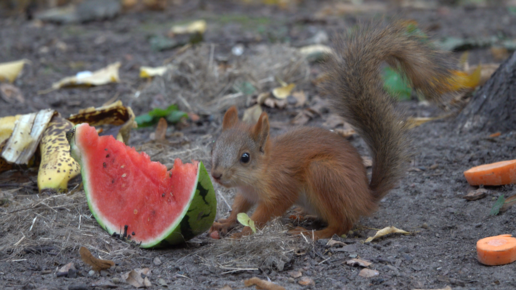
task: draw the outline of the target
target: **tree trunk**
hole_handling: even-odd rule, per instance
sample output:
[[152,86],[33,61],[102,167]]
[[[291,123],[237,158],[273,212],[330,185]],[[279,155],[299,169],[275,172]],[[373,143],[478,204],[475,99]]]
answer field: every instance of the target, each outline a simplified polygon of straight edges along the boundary
[[458,116],[457,119],[458,130],[461,132],[487,132],[491,133],[498,132],[506,132],[516,130],[516,53],[513,53],[494,73],[484,86],[479,89],[474,95],[470,101]]

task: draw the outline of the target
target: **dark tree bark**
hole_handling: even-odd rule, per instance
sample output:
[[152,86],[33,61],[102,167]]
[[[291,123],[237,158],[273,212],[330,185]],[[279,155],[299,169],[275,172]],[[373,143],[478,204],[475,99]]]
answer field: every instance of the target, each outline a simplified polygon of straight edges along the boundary
[[516,130],[516,53],[513,53],[495,72],[482,88],[476,92],[470,101],[458,116],[457,121],[458,128],[460,132],[488,132],[492,133],[500,131],[502,133]]

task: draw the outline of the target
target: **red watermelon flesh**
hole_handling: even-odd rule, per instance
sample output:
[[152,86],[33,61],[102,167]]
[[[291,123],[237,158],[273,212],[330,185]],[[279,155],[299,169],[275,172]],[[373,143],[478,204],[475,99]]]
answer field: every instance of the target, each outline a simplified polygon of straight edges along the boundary
[[80,154],[84,185],[90,209],[101,225],[110,233],[124,233],[124,229],[127,225],[127,235],[131,236],[131,240],[150,246],[166,237],[172,229],[176,228],[187,210],[197,184],[198,161],[191,164],[183,164],[179,158],[175,160],[173,168],[168,172],[165,166],[157,162],[152,162],[146,153],[138,153],[135,149],[115,140],[112,136],[98,136],[94,127],[83,124],[76,127],[75,143]]

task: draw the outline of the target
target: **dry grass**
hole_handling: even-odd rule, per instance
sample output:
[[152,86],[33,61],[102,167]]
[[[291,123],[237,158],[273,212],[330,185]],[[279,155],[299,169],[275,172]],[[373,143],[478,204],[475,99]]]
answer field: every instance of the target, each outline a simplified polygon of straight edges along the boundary
[[204,44],[188,50],[173,60],[167,73],[162,77],[156,77],[141,93],[138,98],[134,100],[133,107],[138,109],[137,114],[147,111],[154,107],[163,107],[169,104],[177,104],[182,111],[210,114],[218,113],[232,105],[243,106],[249,97],[234,89],[243,82],[250,82],[256,89],[256,93],[267,91],[280,85],[279,80],[284,82],[300,84],[308,80],[309,68],[307,61],[299,53],[296,49],[284,45],[260,46],[249,52],[249,56],[236,57],[230,54],[228,62],[217,60],[217,46],[210,44]]
[[238,240],[228,239],[224,239],[218,240],[207,247],[203,248],[197,253],[206,266],[220,269],[222,274],[227,274],[242,271],[272,269],[279,271],[283,271],[299,252],[305,252],[306,248],[312,247],[312,241],[298,236],[291,236],[286,234],[286,227],[277,219],[268,224],[264,229],[258,230],[256,234],[251,235]]
[[[23,255],[28,252],[52,252],[56,254],[68,250],[72,251],[77,250],[81,246],[85,246],[101,255],[108,255],[112,258],[118,255],[122,255],[129,251],[134,251],[135,247],[110,237],[108,233],[101,229],[90,212],[87,205],[84,192],[80,190],[75,190],[70,194],[62,194],[49,196],[31,195],[16,195],[12,199],[12,204],[4,211],[0,213],[0,227],[4,233],[0,236],[0,260],[11,260]],[[21,191],[15,188],[14,192]]]

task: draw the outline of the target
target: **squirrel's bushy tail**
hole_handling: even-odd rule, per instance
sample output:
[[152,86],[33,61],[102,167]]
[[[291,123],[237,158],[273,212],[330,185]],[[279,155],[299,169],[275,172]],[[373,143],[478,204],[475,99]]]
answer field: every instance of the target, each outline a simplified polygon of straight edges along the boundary
[[442,98],[440,92],[444,92],[449,85],[451,71],[441,54],[427,44],[427,40],[417,36],[408,34],[406,26],[402,23],[397,23],[384,28],[363,28],[358,32],[350,36],[341,43],[342,47],[338,47],[335,56],[328,63],[328,76],[323,84],[324,91],[333,102],[334,107],[357,131],[364,139],[371,151],[373,162],[373,168],[370,188],[375,199],[379,200],[391,189],[395,186],[404,173],[411,154],[409,142],[406,136],[406,126],[398,116],[392,102],[392,98],[383,90],[383,83],[380,73],[380,66],[384,62],[403,71],[414,88],[420,91],[430,100],[438,101]]

